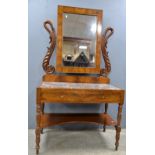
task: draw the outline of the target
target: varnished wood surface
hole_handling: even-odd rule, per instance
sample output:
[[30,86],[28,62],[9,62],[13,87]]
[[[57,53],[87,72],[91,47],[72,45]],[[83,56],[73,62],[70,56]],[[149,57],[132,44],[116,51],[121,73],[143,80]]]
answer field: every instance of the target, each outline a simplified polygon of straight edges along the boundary
[[77,76],[73,75],[57,75],[51,74],[47,74],[43,76],[43,81],[50,82],[68,82],[83,83],[110,83],[110,79],[106,77],[100,76],[95,77],[91,76],[83,76],[75,75]]
[[[116,130],[116,137],[115,148],[117,151],[119,144],[120,135],[121,127],[121,119],[122,107],[124,99],[124,90],[110,90],[80,89],[82,90],[77,89],[73,89],[43,88],[39,88],[41,87],[37,88],[37,105],[36,103],[37,109],[37,114],[36,118],[37,122],[36,131],[36,152],[38,155],[40,146],[39,147],[40,139],[41,129],[53,125],[64,124],[62,123],[89,122],[104,125],[104,129],[106,125],[110,125],[115,126]],[[94,104],[101,103],[116,103],[119,105],[118,108],[117,122],[114,121],[107,113],[107,109],[105,109],[105,113],[103,114],[47,114],[43,113],[42,108],[42,104],[44,104],[45,103],[71,103],[69,104],[79,103],[83,104],[90,103]]]
[[[53,73],[55,71],[55,67],[49,64],[50,60],[51,57],[54,51],[56,43],[56,37],[55,30],[51,21],[48,20],[44,22],[44,26],[47,31],[49,34],[50,41],[49,44],[50,42],[50,47],[47,48],[47,51],[45,56],[43,60],[42,66],[44,71],[48,74]],[[50,30],[49,27],[47,25],[51,26],[50,27]]]
[[118,107],[117,119],[116,132],[116,136],[115,149],[118,150],[119,143],[121,128],[121,123],[122,115],[122,111],[123,105],[119,104]]
[[[98,87],[92,89],[85,87],[77,88],[72,87],[68,88],[53,87],[38,87],[36,91],[36,144],[36,153],[39,153],[40,134],[43,128],[53,125],[57,125],[65,123],[73,123],[77,122],[88,123],[93,123],[100,124],[104,125],[104,131],[106,126],[106,125],[110,125],[115,126],[116,130],[116,136],[115,149],[117,150],[119,145],[120,133],[121,129],[122,107],[124,100],[124,90],[120,89],[98,89]],[[111,66],[107,51],[107,43],[108,39],[113,33],[113,28],[107,28],[105,32],[101,38],[101,32],[97,32],[96,60],[96,68],[71,67],[62,67],[62,45],[63,35],[62,27],[63,13],[71,13],[97,16],[97,23],[101,28],[102,20],[102,10],[89,9],[63,6],[59,6],[58,13],[58,26],[57,47],[57,51],[56,72],[67,73],[93,73],[97,74],[96,77],[92,76],[67,75],[56,75],[54,66],[50,65],[49,62],[55,47],[56,41],[56,37],[54,27],[50,21],[46,21],[44,24],[45,29],[49,32],[50,36],[50,46],[47,51],[46,55],[43,61],[43,68],[46,73],[43,77],[43,82],[66,82],[66,85],[70,83],[85,84],[89,83],[98,84],[109,84],[111,80],[107,77],[111,70]],[[96,104],[105,103],[105,113],[101,114],[50,114],[44,113],[44,105],[48,103],[48,104],[57,103],[82,104]],[[118,104],[118,108],[117,121],[114,121],[107,113],[108,104],[113,103]],[[100,69],[100,49],[102,53],[105,64],[105,68]],[[48,23],[50,26],[50,30],[47,26]],[[51,74],[48,73],[55,73]]]
[[115,103],[122,102],[122,96],[124,95],[124,91],[122,90],[97,90],[91,89],[93,90],[86,89],[82,90],[76,89],[60,89],[52,88],[51,89],[45,88],[39,88],[36,90],[40,90],[40,94],[39,99],[40,97],[41,102],[46,102],[63,103],[73,103],[71,104],[78,103],[93,103],[91,104],[98,103],[105,103],[103,102]]
[[103,68],[100,70],[100,74],[106,76],[110,73],[111,69],[111,65],[107,50],[107,46],[108,40],[114,32],[113,28],[109,27],[107,28],[106,29],[103,35],[102,34],[101,44],[101,48],[103,59],[105,64],[105,68]]
[[101,32],[98,28],[97,30],[96,45],[96,57],[95,59],[96,63],[95,67],[74,67],[68,66],[70,67],[64,66],[63,65],[62,58],[62,54],[63,36],[63,13],[79,14],[83,15],[87,15],[92,16],[92,15],[97,17],[97,28],[100,27],[101,29],[102,25],[102,19],[103,11],[101,10],[93,9],[81,8],[75,7],[63,6],[59,5],[58,8],[58,27],[57,44],[57,55],[56,66],[56,70],[57,72],[72,73],[94,73],[99,74],[100,72],[100,59],[101,41]]
[[83,123],[92,123],[105,125],[114,126],[117,124],[111,117],[110,115],[106,114],[102,113],[104,114],[92,114],[94,113],[90,114],[91,113],[87,114],[70,114],[66,113],[68,114],[47,114],[41,115],[41,121],[40,126],[43,128],[54,125],[58,125],[66,123],[74,123],[78,122]]
[[[108,108],[108,103],[105,103],[105,110],[104,114],[107,114]],[[107,131],[106,130],[106,124],[104,124],[103,128],[103,132]]]

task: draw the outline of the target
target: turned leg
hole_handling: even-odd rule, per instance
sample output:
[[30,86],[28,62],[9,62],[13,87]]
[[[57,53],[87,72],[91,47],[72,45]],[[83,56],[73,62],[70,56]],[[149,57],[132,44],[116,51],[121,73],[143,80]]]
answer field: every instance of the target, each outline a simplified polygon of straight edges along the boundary
[[[41,114],[44,114],[44,110],[45,104],[43,104],[45,103],[41,104]],[[43,133],[43,129],[42,127],[40,132],[41,132],[42,135]]]
[[122,107],[123,107],[120,103],[118,107],[117,121],[117,125],[115,126],[116,132],[116,139],[115,146],[115,150],[118,150],[119,142],[121,129],[121,125],[122,111]]
[[39,152],[40,144],[39,146],[40,140],[40,134],[41,128],[40,128],[41,114],[41,103],[39,99],[39,92],[37,89],[37,97],[36,112],[36,128],[35,132],[36,136],[36,154],[39,154]]
[[[107,114],[108,107],[108,103],[105,103],[105,112],[103,113]],[[103,128],[103,132],[107,131],[106,130],[106,125],[104,124]]]

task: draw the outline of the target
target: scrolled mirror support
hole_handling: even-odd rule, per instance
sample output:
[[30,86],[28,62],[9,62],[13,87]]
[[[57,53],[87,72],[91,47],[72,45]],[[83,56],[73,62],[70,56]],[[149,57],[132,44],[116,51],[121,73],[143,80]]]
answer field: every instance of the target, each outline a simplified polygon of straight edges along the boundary
[[101,48],[102,54],[105,64],[105,68],[102,68],[100,71],[100,75],[103,76],[107,77],[111,70],[111,65],[107,50],[107,46],[108,40],[114,32],[113,28],[109,27],[107,27],[102,36],[101,41]]
[[51,21],[48,20],[44,22],[44,28],[46,29],[50,36],[49,39],[50,37],[50,43],[49,41],[50,47],[47,47],[47,52],[43,60],[42,66],[44,71],[48,74],[53,73],[55,71],[55,67],[51,65],[49,65],[50,59],[52,55],[55,48],[56,42],[56,37],[55,30]]

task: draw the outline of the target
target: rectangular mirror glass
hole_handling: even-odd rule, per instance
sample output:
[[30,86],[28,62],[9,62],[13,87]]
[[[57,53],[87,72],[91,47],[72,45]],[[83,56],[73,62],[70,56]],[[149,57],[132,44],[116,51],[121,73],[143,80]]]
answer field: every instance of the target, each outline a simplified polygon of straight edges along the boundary
[[101,40],[102,10],[91,9],[66,6],[58,6],[58,29],[57,35],[58,33],[57,40],[57,51],[56,70],[57,72],[70,73],[100,73],[100,60],[101,44]]
[[63,65],[66,66],[85,67],[95,67],[96,44],[96,34],[97,20],[96,16],[81,15],[75,14],[64,13],[63,16],[63,45],[62,52],[63,56],[62,57]]

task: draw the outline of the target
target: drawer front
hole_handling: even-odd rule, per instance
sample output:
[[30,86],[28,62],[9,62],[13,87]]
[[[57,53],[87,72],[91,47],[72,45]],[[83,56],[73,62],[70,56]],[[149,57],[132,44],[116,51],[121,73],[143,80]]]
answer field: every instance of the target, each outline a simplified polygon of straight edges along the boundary
[[116,103],[120,102],[121,98],[120,93],[116,91],[117,92],[111,91],[107,91],[99,90],[101,91],[91,90],[57,90],[45,89],[40,92],[40,98],[42,102],[46,102],[63,103],[101,103],[103,102],[114,103],[112,102]]

